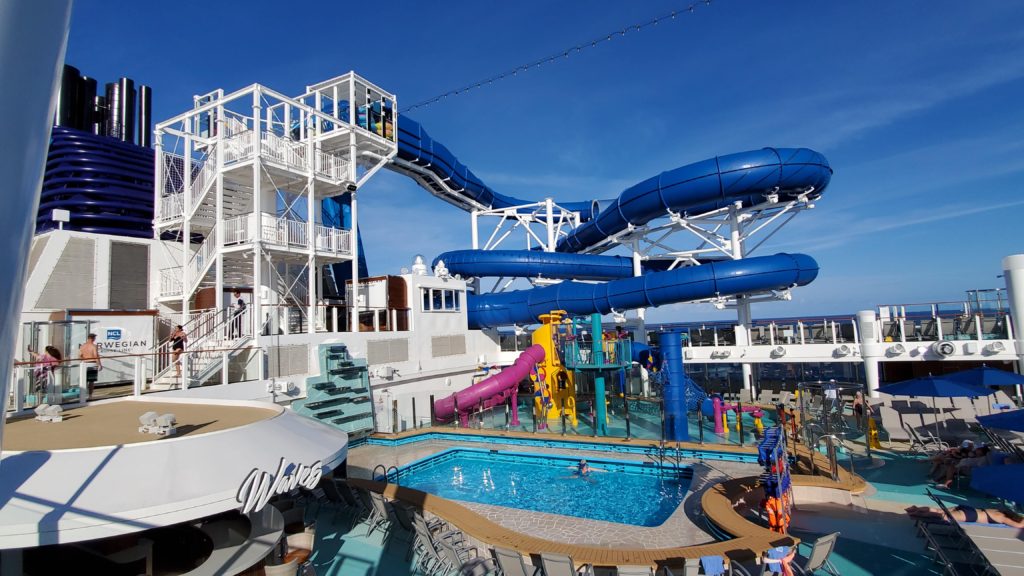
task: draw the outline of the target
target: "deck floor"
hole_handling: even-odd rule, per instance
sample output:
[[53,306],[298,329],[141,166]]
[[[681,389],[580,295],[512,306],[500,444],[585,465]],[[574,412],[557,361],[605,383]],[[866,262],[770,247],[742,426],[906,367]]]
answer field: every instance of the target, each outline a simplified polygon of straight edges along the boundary
[[219,431],[246,425],[273,417],[278,413],[275,409],[237,406],[123,400],[93,404],[64,411],[64,421],[53,423],[38,421],[31,417],[8,421],[4,426],[3,451],[31,451],[88,448],[156,441],[167,437],[139,432],[139,416],[150,410],[159,414],[173,413],[177,421],[177,431],[173,438]]

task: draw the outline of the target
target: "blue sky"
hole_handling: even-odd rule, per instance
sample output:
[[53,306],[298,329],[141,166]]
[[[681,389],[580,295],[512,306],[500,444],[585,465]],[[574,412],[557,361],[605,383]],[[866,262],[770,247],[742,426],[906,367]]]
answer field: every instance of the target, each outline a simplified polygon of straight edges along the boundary
[[[795,292],[793,302],[757,305],[755,316],[847,313],[881,304],[959,299],[967,289],[1001,286],[1000,258],[1024,250],[1024,194],[1024,3],[997,1],[855,3],[714,1],[676,19],[625,35],[574,56],[410,113],[494,189],[517,197],[571,200],[614,197],[624,188],[661,171],[722,154],[770,146],[805,146],[826,154],[836,174],[816,209],[801,214],[759,252],[806,252],[820,263],[817,282]],[[409,105],[633,23],[686,6],[686,2],[396,2],[363,9],[340,2],[279,3],[275,2],[138,2],[76,0],[66,61],[103,82],[125,75],[154,88],[154,118],[159,121],[189,108],[192,95],[259,82],[286,93],[300,93],[304,86],[352,69],[398,95],[401,105]],[[360,192],[360,219],[372,274],[397,273],[418,251],[430,258],[445,250],[470,247],[469,216],[432,197],[402,176],[385,171]],[[676,305],[650,312],[654,320],[726,318],[708,306]]]

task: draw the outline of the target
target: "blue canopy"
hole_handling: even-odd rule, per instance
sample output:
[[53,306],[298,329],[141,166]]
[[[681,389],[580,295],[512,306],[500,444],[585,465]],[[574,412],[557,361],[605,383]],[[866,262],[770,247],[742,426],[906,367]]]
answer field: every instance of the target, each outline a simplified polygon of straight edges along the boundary
[[991,389],[974,385],[958,380],[942,377],[926,376],[879,387],[878,391],[884,393],[892,395],[933,397],[980,397],[990,395],[994,393]]
[[1024,377],[1013,372],[993,368],[983,365],[983,366],[944,375],[944,378],[956,380],[978,386],[1014,386],[1024,384]]
[[987,416],[978,416],[978,422],[984,426],[990,428],[1015,431],[1024,432],[1024,409],[1015,410],[994,414]]
[[970,488],[1007,500],[1019,503],[1024,501],[1024,465],[1017,464],[978,467],[972,468]]

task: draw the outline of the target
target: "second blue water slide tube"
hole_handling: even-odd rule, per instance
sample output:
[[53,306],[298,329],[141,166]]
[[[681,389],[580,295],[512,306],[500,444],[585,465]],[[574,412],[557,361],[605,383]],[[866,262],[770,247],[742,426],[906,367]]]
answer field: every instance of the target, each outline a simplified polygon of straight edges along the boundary
[[818,265],[811,257],[801,254],[777,254],[775,255],[716,262],[603,283],[582,283],[569,281],[547,287],[475,296],[467,300],[469,327],[484,328],[534,323],[540,315],[553,310],[564,310],[573,315],[603,314],[721,296],[777,290],[806,285],[817,277]]

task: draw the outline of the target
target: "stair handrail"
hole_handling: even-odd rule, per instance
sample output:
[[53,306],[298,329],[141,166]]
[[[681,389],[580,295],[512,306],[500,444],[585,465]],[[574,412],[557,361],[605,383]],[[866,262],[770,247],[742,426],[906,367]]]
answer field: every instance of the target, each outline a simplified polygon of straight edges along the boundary
[[383,477],[386,484],[387,478],[387,467],[383,464],[377,464],[373,469],[371,473],[371,480],[376,481],[377,475],[376,477],[376,472],[379,467],[382,470],[384,475]]
[[399,474],[399,468],[394,465],[390,465],[385,471],[385,481],[389,478],[392,470],[394,470],[394,484],[400,485]]

